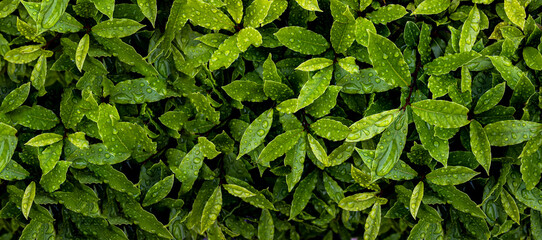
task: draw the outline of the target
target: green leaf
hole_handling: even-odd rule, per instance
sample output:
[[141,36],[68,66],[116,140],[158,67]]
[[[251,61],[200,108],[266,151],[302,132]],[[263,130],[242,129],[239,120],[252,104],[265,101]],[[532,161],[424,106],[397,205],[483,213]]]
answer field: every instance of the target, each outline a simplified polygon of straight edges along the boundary
[[232,98],[238,101],[261,102],[267,99],[267,97],[264,92],[263,85],[259,84],[252,81],[244,80],[236,80],[227,85],[222,87],[227,94]]
[[280,17],[288,7],[288,1],[286,0],[274,0],[272,2],[268,12],[267,11],[267,15],[261,24],[262,26],[270,23],[274,21]]
[[293,197],[292,206],[291,206],[289,219],[293,219],[302,212],[308,203],[312,195],[312,191],[316,188],[316,184],[318,180],[317,172],[312,172],[304,178],[299,184],[294,193]]
[[263,67],[263,74],[262,72],[263,77],[262,77],[264,81],[269,81],[278,82],[278,83],[282,82],[282,79],[278,72],[277,68],[272,58],[272,56],[270,53],[265,61],[264,60]]
[[375,70],[371,68],[362,69],[357,73],[349,74],[345,69],[344,71],[342,68],[335,71],[334,73],[336,84],[343,87],[342,92],[350,94],[365,94],[377,92],[385,92],[395,87],[380,78]]
[[159,181],[150,188],[146,194],[144,199],[143,200],[142,206],[144,207],[152,205],[158,202],[167,196],[171,190],[173,186],[174,180],[174,175],[171,175]]
[[157,0],[137,0],[137,3],[142,12],[145,16],[151,23],[154,27],[157,16],[158,9],[157,8]]
[[258,227],[258,239],[265,240],[270,240],[274,239],[275,226],[274,225],[273,219],[268,209],[263,209],[259,220]]
[[356,32],[355,30],[356,41],[360,44],[366,47],[368,47],[369,43],[369,32],[376,32],[376,29],[372,21],[362,17],[358,17],[356,20]]
[[17,146],[17,139],[16,135],[17,131],[16,129],[4,123],[0,122],[0,172],[1,174],[11,160]]
[[97,217],[99,216],[99,210],[98,203],[99,199],[96,193],[89,187],[85,185],[77,185],[68,191],[58,191],[53,193],[53,196],[57,199],[62,203],[64,207],[74,212],[82,214],[86,216]]
[[425,0],[419,4],[412,14],[419,14],[423,15],[438,14],[446,10],[450,5],[450,0]]
[[522,29],[524,28],[525,23],[526,13],[525,9],[519,1],[515,0],[505,0],[504,3],[504,10],[506,14],[506,15],[510,21],[518,26]]
[[452,75],[448,74],[444,75],[440,75],[440,76],[433,75],[429,77],[427,85],[432,94],[432,98],[435,99],[443,96],[449,93],[449,91],[448,87],[451,86],[455,86],[457,81]]
[[318,1],[316,0],[296,0],[297,4],[303,8],[309,11],[323,11],[319,9]]
[[500,72],[503,79],[506,80],[508,86],[513,90],[524,73],[517,67],[513,65],[512,65],[511,61],[505,57],[499,56],[488,56],[492,63],[499,72]]
[[332,65],[334,61],[326,58],[313,58],[304,62],[297,67],[296,70],[303,71],[315,71],[326,68],[327,67]]
[[273,120],[273,110],[272,108],[264,112],[253,121],[246,129],[243,134],[240,142],[239,153],[236,159],[240,159],[244,155],[250,152],[263,143],[263,142],[271,127]]
[[270,162],[283,155],[295,145],[298,141],[302,134],[303,129],[294,129],[296,130],[291,130],[284,133],[278,136],[266,145],[259,155],[257,162],[263,166],[267,166],[268,168]]
[[[100,178],[106,182],[111,188],[120,192],[128,194],[132,196],[139,196],[140,192],[139,188],[135,187],[133,183],[121,172],[115,169],[110,165],[98,165],[88,164],[89,169],[96,174],[96,176]],[[132,197],[127,197],[130,198]]]
[[423,101],[416,102],[411,105],[413,112],[417,115],[423,120],[430,124],[434,125],[438,127],[447,128],[456,128],[464,126],[468,124],[467,114],[469,110],[465,107],[456,103],[442,100],[421,100]]
[[332,74],[333,70],[330,66],[319,71],[306,82],[301,89],[298,99],[297,106],[297,111],[311,104],[319,97],[323,94],[329,85],[332,78]]
[[0,2],[0,10],[1,8],[0,14],[0,18],[4,18],[8,16],[17,9],[20,0],[5,0]]
[[353,57],[345,57],[347,58],[342,58],[338,60],[339,66],[351,74],[354,74],[359,72],[359,65],[358,67],[355,61],[356,59]]
[[272,3],[272,1],[260,0],[254,0],[247,8],[245,12],[244,22],[244,26],[246,27],[255,28],[260,27],[260,25],[264,20],[267,15]]
[[540,211],[535,210],[533,209],[531,213],[531,219],[530,224],[531,230],[531,234],[535,240],[539,240],[539,238],[534,236],[541,236],[540,233],[542,233],[542,217]]
[[416,115],[413,115],[413,119],[415,123],[422,145],[423,144],[424,148],[428,150],[430,155],[445,166],[447,165],[447,163],[449,152],[449,146],[448,141],[439,138],[435,136],[435,127],[429,124]]
[[241,186],[233,184],[223,184],[222,187],[228,191],[231,195],[242,198],[247,198],[251,197],[256,196],[256,194],[249,190]]
[[376,201],[375,192],[367,192],[363,193],[360,193],[349,196],[342,199],[339,203],[339,207],[345,210],[350,211],[362,211],[372,206]]
[[37,147],[41,147],[45,146],[50,145],[57,142],[62,140],[63,136],[53,133],[44,133],[39,135],[38,135],[27,142],[24,144],[27,145]]
[[52,170],[51,170],[47,173],[43,175],[42,176],[39,183],[43,188],[45,191],[49,192],[53,192],[59,189],[62,184],[66,181],[67,175],[66,175],[69,168],[72,163],[73,162],[63,161],[58,161]]
[[204,232],[217,220],[218,216],[219,215],[222,208],[222,193],[221,188],[219,185],[213,192],[212,194],[207,201],[204,206],[201,218],[201,223],[200,234]]
[[209,62],[209,70],[213,71],[225,66],[227,69],[238,57],[241,52],[237,46],[238,39],[236,35],[229,37],[219,46],[217,50],[213,53]]
[[415,219],[416,217],[419,209],[421,205],[424,194],[424,185],[422,181],[420,181],[416,186],[414,189],[410,198],[409,209],[411,214]]
[[260,216],[260,220],[258,223],[258,239],[267,240],[273,240],[273,237],[275,233],[275,226],[273,222],[273,219],[270,212],[266,209],[262,209],[262,213]]
[[470,124],[470,144],[472,151],[476,158],[476,159],[489,175],[489,171],[492,159],[490,143],[488,137],[486,133],[482,127],[481,124],[474,120]]
[[504,189],[500,192],[500,196],[501,202],[505,211],[516,223],[520,224],[520,213],[515,201],[513,197]]
[[[337,104],[337,97],[342,88],[341,86],[331,85],[327,87],[326,91],[311,104],[305,108],[305,112],[316,118],[322,117],[328,115],[331,111]],[[296,103],[295,109],[297,106],[297,100]]]
[[63,143],[61,142],[57,142],[52,144],[52,145],[48,147],[40,153],[38,153],[38,157],[40,164],[40,168],[42,169],[42,173],[45,174],[52,170],[60,159],[62,153]]
[[408,87],[411,81],[410,73],[407,65],[401,52],[392,41],[373,32],[369,32],[369,39],[368,50],[370,58],[374,68],[378,74],[378,76],[391,85],[395,86]]
[[173,237],[166,227],[162,225],[162,223],[158,221],[154,215],[144,210],[138,202],[130,196],[126,194],[122,193],[116,193],[116,199],[120,204],[124,214],[143,230],[157,235],[160,237],[168,239],[173,239]]
[[440,185],[456,185],[464,183],[468,181],[475,176],[480,173],[469,168],[461,166],[448,166],[446,167],[439,168],[433,171],[426,175],[427,180],[435,184]]
[[83,25],[72,16],[68,13],[64,12],[59,20],[54,26],[49,29],[51,31],[62,33],[73,33],[81,31],[84,27]]
[[408,114],[401,112],[394,122],[385,130],[376,147],[375,158],[371,167],[370,167],[372,171],[375,171],[378,176],[384,176],[390,172],[398,161],[401,154],[405,145],[407,135],[408,131]]
[[455,71],[460,67],[468,64],[472,61],[480,57],[481,55],[474,51],[468,51],[464,52],[458,53],[442,56],[425,65],[424,68],[427,74],[432,75],[440,75],[449,73],[451,71]]
[[145,26],[133,20],[129,19],[109,19],[111,20],[104,21],[92,27],[92,31],[101,37],[108,38],[119,38],[126,37],[132,35]]
[[4,113],[9,112],[14,110],[24,103],[28,97],[30,90],[30,83],[26,83],[13,90],[6,96],[4,98],[1,105],[0,106],[0,113]]
[[7,164],[0,173],[0,179],[2,179],[8,181],[23,180],[29,177],[30,173],[26,170],[19,164],[16,161],[7,159],[9,162]]
[[24,64],[29,63],[35,60],[39,57],[44,53],[45,53],[45,50],[42,50],[40,45],[28,45],[10,50],[6,53],[4,55],[4,59],[9,62],[16,64]]
[[530,68],[534,70],[538,70],[538,71],[542,70],[542,55],[538,49],[531,47],[527,47],[523,49],[522,54],[523,58],[525,61],[526,65]]
[[344,142],[343,144],[336,148],[329,154],[328,159],[331,167],[332,166],[336,166],[341,164],[350,158],[350,157],[355,149],[355,143],[348,142]]
[[258,31],[251,27],[246,27],[239,31],[239,32],[237,36],[237,46],[241,52],[245,52],[249,47],[251,45],[258,47],[262,44],[262,37],[260,33]]
[[288,27],[284,27],[282,28],[274,34],[281,43],[288,48],[292,50],[303,54],[312,55],[317,55],[322,53],[329,48],[329,44],[323,36],[314,32],[301,27],[293,26]]
[[383,131],[394,122],[400,112],[399,109],[390,110],[375,114],[369,116],[361,119],[350,126],[351,131],[346,140],[350,142],[357,142],[367,140],[372,138]]
[[461,92],[467,92],[465,91],[472,92],[472,78],[469,70],[468,67],[463,66],[461,69]]
[[68,133],[67,139],[74,145],[80,149],[88,149],[89,147],[89,143],[86,139],[85,137],[85,133],[81,132],[75,132],[77,133],[69,134]]
[[146,61],[143,58],[131,45],[125,43],[121,40],[117,38],[110,38],[112,39],[97,37],[96,35],[96,40],[106,48],[111,54],[115,56],[121,61],[131,66],[133,66],[132,70],[143,75],[148,77],[152,76],[156,76],[159,74],[154,67]]
[[460,52],[470,52],[476,42],[476,39],[479,33],[480,29],[480,23],[481,19],[479,11],[475,4],[470,11],[468,16],[463,25],[460,36],[459,42],[459,46]]
[[81,39],[77,47],[75,59],[76,59],[76,65],[79,70],[80,71],[81,71],[86,57],[89,50],[89,35],[87,34],[85,34]]
[[17,124],[36,130],[48,130],[54,127],[58,124],[59,120],[53,111],[50,110],[38,105],[31,106],[33,107],[26,106],[22,106],[13,111],[8,114],[12,121]]
[[111,19],[113,19],[113,14],[115,7],[115,0],[89,0],[92,1],[97,9],[101,12],[107,16]]
[[34,200],[36,193],[36,185],[34,181],[32,181],[26,188],[23,195],[21,205],[21,210],[25,218],[28,219]]
[[40,11],[38,19],[39,19],[38,22],[41,22],[42,27],[47,29],[52,27],[59,21],[61,17],[64,13],[68,5],[69,0],[54,0],[51,2],[42,2]]
[[339,186],[337,182],[327,174],[328,173],[323,172],[323,179],[324,187],[327,193],[334,202],[339,203],[344,197],[343,189]]
[[381,224],[381,205],[377,202],[375,202],[366,220],[365,225],[364,239],[368,240],[372,240],[377,239],[379,232]]
[[478,101],[474,110],[474,114],[479,114],[488,110],[489,110],[499,103],[504,95],[506,83],[504,82],[503,82],[490,89],[482,95]]
[[177,178],[182,184],[181,188],[181,192],[187,192],[191,189],[199,174],[199,171],[203,165],[203,161],[204,157],[201,148],[201,144],[196,144],[182,159],[178,167],[178,171],[174,171]]
[[310,125],[315,132],[318,136],[334,141],[339,141],[343,140],[348,136],[350,132],[349,128],[338,121],[330,119],[321,119]]
[[356,28],[356,23],[353,18],[349,22],[344,22],[334,21],[332,25],[330,35],[330,39],[332,46],[335,50],[336,53],[345,53],[355,40]]
[[478,207],[476,203],[472,201],[468,195],[461,191],[456,189],[454,186],[442,186],[431,184],[430,187],[439,194],[439,195],[456,209],[460,211],[465,213],[470,214],[475,217],[483,218],[484,219],[487,217],[483,211]]
[[325,166],[330,166],[330,164],[326,151],[322,145],[310,134],[307,134],[307,137],[310,148],[312,152],[318,161]]
[[303,171],[306,152],[307,147],[306,146],[306,140],[304,132],[294,147],[287,151],[285,155],[284,164],[286,166],[290,166],[291,172],[286,175],[286,182],[288,186],[289,193],[299,181],[301,179]]
[[187,13],[189,19],[197,25],[213,30],[218,30],[223,29],[227,30],[232,31],[234,27],[234,24],[227,15],[222,12],[206,2],[198,0],[187,0],[185,5],[182,11]]
[[46,93],[45,88],[45,84],[47,73],[47,61],[45,55],[41,55],[38,59],[37,63],[35,65],[30,78],[33,86],[38,90],[39,90],[39,95],[41,96],[45,94]]
[[227,11],[237,24],[241,23],[241,22],[243,15],[243,4],[242,0],[225,0],[224,2],[226,6]]
[[540,130],[542,128],[542,124],[534,122],[529,121],[515,120],[506,120],[488,124],[483,128],[488,136],[491,146],[505,146],[518,144],[527,141],[537,134]]
[[407,13],[406,9],[402,6],[397,4],[389,4],[385,6],[378,9],[377,10],[367,14],[367,18],[373,22],[373,23],[380,24],[385,24],[389,22],[391,22],[401,18],[407,14]]
[[539,133],[535,135],[529,140],[527,142],[523,148],[523,149],[519,157],[519,158],[523,158],[531,155],[536,153],[536,152],[542,145],[542,133],[539,132]]

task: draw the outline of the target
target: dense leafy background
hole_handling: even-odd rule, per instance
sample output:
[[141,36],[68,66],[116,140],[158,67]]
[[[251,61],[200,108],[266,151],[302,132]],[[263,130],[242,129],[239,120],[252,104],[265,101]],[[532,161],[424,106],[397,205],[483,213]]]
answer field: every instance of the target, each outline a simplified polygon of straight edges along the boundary
[[0,153],[0,239],[8,239],[242,239],[352,239],[542,239],[542,191],[539,184],[542,171],[541,22],[542,0],[417,0],[413,1],[327,0],[42,0],[1,0],[0,5]]

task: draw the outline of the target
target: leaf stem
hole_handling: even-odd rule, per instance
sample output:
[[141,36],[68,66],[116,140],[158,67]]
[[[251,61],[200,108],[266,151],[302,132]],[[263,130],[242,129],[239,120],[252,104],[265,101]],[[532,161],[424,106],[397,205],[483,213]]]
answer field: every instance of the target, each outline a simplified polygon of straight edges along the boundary
[[399,109],[401,110],[405,110],[407,106],[409,106],[411,103],[411,97],[413,92],[416,88],[416,84],[419,71],[419,70],[421,67],[421,59],[420,61],[421,56],[417,56],[420,54],[417,54],[416,62],[416,66],[414,71],[411,75],[412,78],[411,83],[409,88],[409,92],[405,101],[405,104]]

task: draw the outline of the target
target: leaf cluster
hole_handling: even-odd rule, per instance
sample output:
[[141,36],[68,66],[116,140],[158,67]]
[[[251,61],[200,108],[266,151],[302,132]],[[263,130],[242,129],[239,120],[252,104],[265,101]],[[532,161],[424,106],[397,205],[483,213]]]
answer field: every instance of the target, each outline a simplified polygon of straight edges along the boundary
[[130,0],[1,0],[0,9],[0,239],[353,239],[542,239],[542,94],[542,0],[413,0]]

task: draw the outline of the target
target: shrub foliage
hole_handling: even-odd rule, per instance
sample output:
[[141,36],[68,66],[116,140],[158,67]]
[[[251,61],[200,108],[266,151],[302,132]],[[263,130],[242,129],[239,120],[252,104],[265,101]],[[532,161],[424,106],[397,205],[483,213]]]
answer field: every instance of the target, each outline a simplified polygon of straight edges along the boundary
[[412,1],[360,0],[55,0],[1,0],[0,5],[0,164],[0,239],[300,239],[317,238],[412,239],[542,239],[542,191],[539,184],[542,172],[541,21],[542,0],[416,0]]

